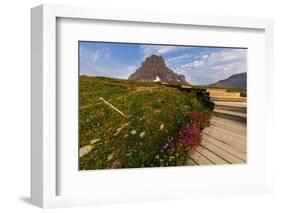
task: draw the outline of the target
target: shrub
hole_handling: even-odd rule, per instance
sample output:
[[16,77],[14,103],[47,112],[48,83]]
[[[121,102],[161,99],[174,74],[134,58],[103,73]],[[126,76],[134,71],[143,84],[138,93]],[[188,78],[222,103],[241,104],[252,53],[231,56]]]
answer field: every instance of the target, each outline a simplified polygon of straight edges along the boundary
[[[191,153],[200,145],[201,141],[201,130],[210,125],[210,116],[202,113],[200,112],[189,112],[188,115],[190,120],[181,127],[178,138],[174,139],[175,140],[170,141],[166,147],[166,153],[167,157],[165,158],[164,158],[165,165],[182,165],[186,164],[187,160],[188,160]],[[165,162],[166,158],[167,162]]]
[[195,123],[200,129],[201,130],[210,125],[210,116],[202,113],[200,112],[189,112],[188,115],[190,119],[191,123]]
[[196,123],[192,123],[192,124],[187,123],[185,124],[184,124],[181,131],[183,142],[184,145],[189,145],[193,146],[197,145],[200,141],[200,132],[199,128]]

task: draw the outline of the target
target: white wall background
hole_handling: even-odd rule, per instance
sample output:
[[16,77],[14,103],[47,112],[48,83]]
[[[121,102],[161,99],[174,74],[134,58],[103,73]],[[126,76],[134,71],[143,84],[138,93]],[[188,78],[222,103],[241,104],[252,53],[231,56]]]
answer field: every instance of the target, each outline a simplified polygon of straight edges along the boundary
[[10,0],[1,2],[0,13],[0,24],[1,28],[0,37],[0,70],[1,74],[0,83],[1,102],[0,107],[0,133],[1,139],[0,160],[0,212],[36,212],[41,210],[29,204],[30,152],[30,41],[30,8],[43,3],[68,4],[74,5],[118,8],[174,12],[182,12],[194,14],[207,14],[256,17],[267,17],[275,19],[275,88],[274,92],[275,100],[275,119],[276,127],[273,154],[273,163],[275,185],[273,194],[269,195],[198,199],[166,202],[148,203],[129,204],[62,209],[48,210],[54,212],[66,211],[73,212],[81,211],[86,212],[170,212],[245,212],[276,212],[281,210],[281,171],[279,163],[281,159],[281,138],[277,137],[281,127],[281,113],[276,109],[281,109],[281,64],[280,60],[281,54],[281,17],[279,0],[210,0],[186,0],[160,1],[142,0],[137,1],[121,0],[82,0],[78,1],[70,0],[43,1],[35,0]]

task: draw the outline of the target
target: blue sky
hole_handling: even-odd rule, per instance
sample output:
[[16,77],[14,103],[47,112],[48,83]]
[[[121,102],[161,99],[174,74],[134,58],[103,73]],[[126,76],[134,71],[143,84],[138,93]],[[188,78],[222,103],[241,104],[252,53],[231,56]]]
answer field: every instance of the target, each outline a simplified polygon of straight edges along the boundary
[[213,83],[219,80],[225,79],[234,74],[245,72],[247,71],[247,49],[227,48],[199,47],[185,46],[152,45],[140,44],[113,43],[91,42],[80,42],[79,50],[80,58],[80,75],[101,76],[127,79],[141,64],[144,59],[152,54],[161,55],[165,60],[166,65],[176,73],[185,75],[188,82],[195,85],[201,85]]

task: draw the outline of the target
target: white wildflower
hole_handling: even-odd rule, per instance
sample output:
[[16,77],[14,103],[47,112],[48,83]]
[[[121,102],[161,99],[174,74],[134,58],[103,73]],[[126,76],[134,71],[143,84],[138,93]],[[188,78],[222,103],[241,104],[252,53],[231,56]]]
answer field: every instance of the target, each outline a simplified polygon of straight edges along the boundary
[[141,132],[139,136],[142,138],[145,136],[145,132],[143,132],[145,131]]
[[132,130],[130,133],[133,135],[135,135],[137,132],[137,130]]
[[94,139],[90,141],[90,144],[93,144],[101,140],[102,139]]

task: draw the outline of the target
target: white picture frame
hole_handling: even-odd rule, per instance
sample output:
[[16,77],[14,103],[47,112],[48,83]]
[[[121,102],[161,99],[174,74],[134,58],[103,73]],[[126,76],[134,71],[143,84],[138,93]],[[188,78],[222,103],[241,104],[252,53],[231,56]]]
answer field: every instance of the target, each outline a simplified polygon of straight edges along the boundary
[[[266,173],[266,179],[258,184],[241,184],[225,185],[205,187],[200,187],[200,183],[194,183],[193,188],[189,188],[188,193],[185,188],[181,189],[171,186],[166,190],[160,190],[155,188],[153,193],[132,194],[128,193],[121,196],[115,191],[110,195],[98,195],[93,196],[73,195],[58,195],[58,175],[60,167],[57,166],[57,159],[59,158],[57,150],[57,94],[58,82],[56,73],[57,67],[57,43],[56,39],[57,33],[57,18],[92,20],[115,20],[121,22],[151,23],[165,25],[187,25],[207,27],[234,29],[255,29],[264,31],[265,37],[265,66],[264,73],[266,77],[265,82],[266,105],[271,109],[273,101],[271,97],[270,92],[273,87],[273,21],[269,19],[246,18],[236,17],[223,17],[196,15],[180,14],[155,13],[143,11],[128,11],[107,9],[66,6],[42,5],[31,9],[31,56],[32,60],[31,64],[32,82],[31,95],[32,99],[31,108],[31,131],[31,170],[31,200],[33,204],[44,208],[51,207],[73,206],[80,205],[87,205],[103,203],[129,202],[136,202],[146,200],[158,200],[173,199],[203,196],[261,193],[270,191],[270,169],[269,161],[265,162],[266,169],[260,171]],[[270,119],[267,114],[264,121],[268,131],[270,128]],[[144,172],[158,174],[159,170],[149,169]],[[173,168],[170,172],[177,170],[183,170],[183,168]]]

